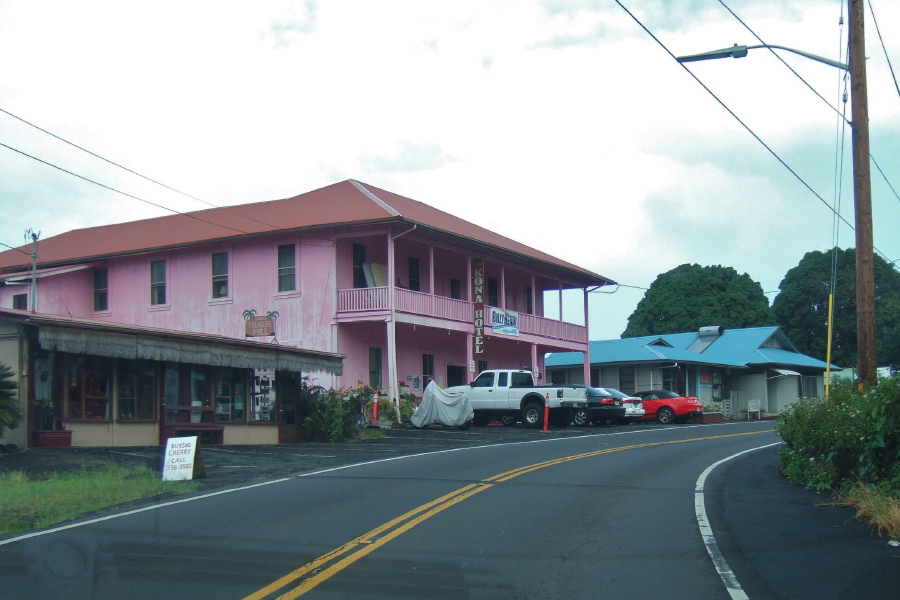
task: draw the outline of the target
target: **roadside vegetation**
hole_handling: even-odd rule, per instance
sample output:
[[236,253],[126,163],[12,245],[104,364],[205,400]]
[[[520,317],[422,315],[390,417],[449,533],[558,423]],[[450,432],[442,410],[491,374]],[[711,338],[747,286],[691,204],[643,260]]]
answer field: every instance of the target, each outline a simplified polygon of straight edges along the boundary
[[7,534],[46,527],[115,505],[169,493],[180,494],[194,491],[199,484],[191,482],[163,482],[155,471],[143,466],[128,468],[112,465],[96,469],[87,468],[60,473],[54,472],[32,477],[20,472],[10,472],[0,473],[0,534]]
[[900,378],[880,380],[876,386],[858,392],[855,381],[839,382],[832,387],[828,399],[803,399],[779,416],[777,430],[786,443],[780,454],[780,469],[790,481],[834,493],[840,505],[855,507],[859,518],[869,521],[880,533],[895,538],[900,537]]

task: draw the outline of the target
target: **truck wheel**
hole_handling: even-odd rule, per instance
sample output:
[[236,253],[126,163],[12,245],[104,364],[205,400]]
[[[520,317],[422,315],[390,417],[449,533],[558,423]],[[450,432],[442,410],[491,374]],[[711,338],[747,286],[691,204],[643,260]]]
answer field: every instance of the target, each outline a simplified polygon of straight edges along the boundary
[[572,421],[576,426],[581,427],[587,426],[590,422],[590,418],[589,411],[585,408],[575,408],[572,414]]
[[500,419],[501,422],[504,427],[514,427],[517,423],[517,418],[513,415],[507,414],[503,414]]
[[522,411],[522,421],[526,428],[537,428],[542,426],[543,422],[543,413],[544,407],[536,403],[532,403],[525,406]]

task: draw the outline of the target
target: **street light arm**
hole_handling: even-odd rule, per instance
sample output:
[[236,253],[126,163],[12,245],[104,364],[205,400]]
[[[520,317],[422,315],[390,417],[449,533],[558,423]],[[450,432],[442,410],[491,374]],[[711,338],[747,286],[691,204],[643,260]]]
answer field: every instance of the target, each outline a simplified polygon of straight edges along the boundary
[[733,47],[692,55],[676,57],[676,60],[681,63],[709,60],[731,57],[736,58],[746,57],[750,49],[764,48],[785,50],[849,72],[849,66],[846,64],[785,46],[768,44],[749,46],[735,44]]
[[748,46],[747,49],[761,48],[780,49],[788,51],[822,63],[831,66],[847,71],[849,71],[849,67],[847,64],[836,61],[803,51],[779,45],[774,45],[771,44],[767,45]]

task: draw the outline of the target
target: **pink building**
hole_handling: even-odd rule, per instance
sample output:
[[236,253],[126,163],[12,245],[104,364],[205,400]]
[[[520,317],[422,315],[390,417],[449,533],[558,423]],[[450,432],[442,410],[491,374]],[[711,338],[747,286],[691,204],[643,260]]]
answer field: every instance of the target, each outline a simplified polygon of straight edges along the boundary
[[[296,439],[296,426],[283,411],[291,393],[273,382],[297,378],[297,369],[324,387],[347,388],[362,382],[381,389],[394,399],[404,390],[420,395],[429,379],[445,386],[465,383],[482,368],[525,367],[543,373],[544,355],[551,352],[588,351],[587,292],[613,281],[411,199],[351,179],[289,199],[208,210],[69,232],[40,241],[35,297],[31,298],[31,247],[0,253],[0,322],[11,324],[58,327],[68,318],[101,333],[104,327],[124,327],[123,335],[206,336],[224,344],[222,353],[233,353],[238,340],[252,354],[276,345],[291,357],[280,368],[260,367],[235,359],[233,368],[199,355],[196,361],[209,369],[192,369],[190,346],[199,340],[179,338],[182,350],[167,356],[181,367],[165,366],[166,355],[153,358],[143,349],[144,369],[156,378],[142,415],[147,431],[140,439],[165,439],[175,406],[196,406],[193,385],[204,389],[202,422],[215,424],[216,442],[274,443]],[[129,386],[142,380],[117,364],[136,356],[85,340],[66,345],[43,343],[35,332],[32,350],[40,368],[52,368],[58,417],[66,419],[75,444],[137,445],[134,436],[121,431],[129,419],[121,407],[131,401]],[[580,288],[584,294],[584,326],[542,316],[545,294]],[[260,376],[249,368],[269,374],[274,397],[267,407],[268,421],[259,421],[259,406],[252,406]],[[103,371],[104,403],[89,409],[84,374]],[[39,400],[40,393],[26,379],[23,402]],[[199,409],[187,410],[177,421],[197,421]],[[293,369],[305,360],[309,368]],[[239,410],[236,390],[243,394]]]

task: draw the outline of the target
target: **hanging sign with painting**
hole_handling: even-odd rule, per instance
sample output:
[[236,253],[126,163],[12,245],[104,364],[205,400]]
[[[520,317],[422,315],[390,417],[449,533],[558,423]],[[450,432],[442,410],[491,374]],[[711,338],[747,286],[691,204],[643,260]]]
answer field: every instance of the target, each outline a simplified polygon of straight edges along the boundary
[[256,316],[256,311],[252,309],[248,309],[243,312],[243,316],[245,321],[245,337],[264,337],[268,336],[275,337],[275,321],[280,314],[276,311],[270,311],[264,316]]

